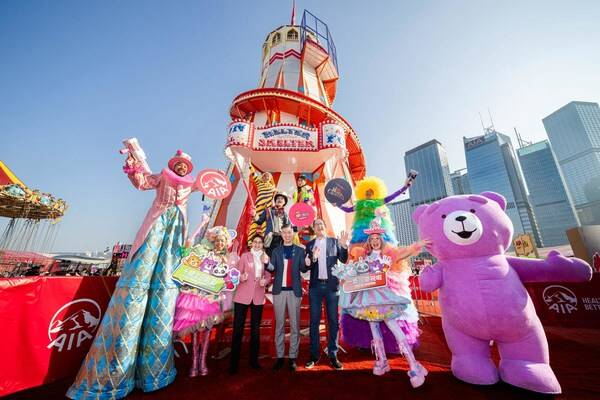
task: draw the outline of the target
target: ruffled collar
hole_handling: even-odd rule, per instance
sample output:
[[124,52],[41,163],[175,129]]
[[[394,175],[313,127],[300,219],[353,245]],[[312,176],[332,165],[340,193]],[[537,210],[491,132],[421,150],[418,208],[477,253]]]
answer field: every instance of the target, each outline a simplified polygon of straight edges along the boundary
[[171,183],[185,185],[190,185],[189,186],[193,185],[195,180],[193,176],[190,174],[188,174],[182,177],[178,175],[169,169],[168,168],[164,168],[161,173],[161,175],[165,178]]

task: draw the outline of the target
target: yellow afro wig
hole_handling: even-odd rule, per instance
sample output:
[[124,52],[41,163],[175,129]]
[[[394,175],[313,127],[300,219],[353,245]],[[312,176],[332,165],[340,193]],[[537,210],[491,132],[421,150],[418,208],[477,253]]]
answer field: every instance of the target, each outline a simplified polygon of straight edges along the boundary
[[387,188],[384,182],[380,178],[376,177],[366,177],[356,183],[355,190],[355,194],[358,200],[362,200],[366,199],[366,192],[370,189],[374,192],[373,199],[384,199],[387,195]]

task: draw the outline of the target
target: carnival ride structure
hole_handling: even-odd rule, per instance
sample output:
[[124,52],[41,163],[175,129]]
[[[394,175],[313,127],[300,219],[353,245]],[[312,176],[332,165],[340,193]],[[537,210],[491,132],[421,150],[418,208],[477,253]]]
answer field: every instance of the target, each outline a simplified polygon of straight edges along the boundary
[[0,217],[10,218],[0,239],[0,250],[8,249],[17,251],[32,250],[49,250],[52,246],[57,233],[57,223],[64,215],[68,207],[64,200],[55,198],[52,194],[41,192],[35,189],[31,189],[20,180],[4,163],[0,160]]
[[[226,199],[216,201],[211,212],[210,225],[223,225],[236,229],[240,236],[240,244],[245,242],[245,233],[251,222],[251,212],[256,192],[250,178],[251,164],[256,171],[272,173],[278,189],[290,195],[296,188],[297,177],[301,174],[305,175],[315,192],[317,215],[324,219],[334,235],[350,227],[352,217],[327,202],[323,193],[326,182],[335,178],[344,178],[351,184],[364,177],[366,170],[364,155],[357,134],[348,121],[332,109],[339,79],[339,73],[336,49],[329,27],[309,11],[305,10],[300,25],[295,24],[293,14],[291,23],[279,27],[268,34],[262,46],[262,63],[258,88],[240,94],[234,98],[229,111],[231,118],[224,152],[230,161],[227,171],[233,185],[232,195]],[[290,200],[286,208],[293,205]]]

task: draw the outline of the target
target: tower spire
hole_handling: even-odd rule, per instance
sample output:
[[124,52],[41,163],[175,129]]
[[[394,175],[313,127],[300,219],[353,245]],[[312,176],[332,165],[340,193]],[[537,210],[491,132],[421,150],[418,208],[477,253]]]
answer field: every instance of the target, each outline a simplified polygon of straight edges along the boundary
[[291,25],[295,25],[295,0],[293,0],[292,5],[291,21]]

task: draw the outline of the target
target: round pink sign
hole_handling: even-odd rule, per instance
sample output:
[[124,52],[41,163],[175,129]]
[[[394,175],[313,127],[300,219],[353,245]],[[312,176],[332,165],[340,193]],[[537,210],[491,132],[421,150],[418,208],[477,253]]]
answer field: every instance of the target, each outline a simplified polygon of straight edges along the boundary
[[316,216],[315,210],[312,207],[305,203],[301,202],[295,204],[290,208],[289,215],[290,220],[292,224],[298,227],[302,227],[309,226],[314,220]]
[[224,199],[230,195],[232,188],[231,183],[225,174],[220,171],[212,169],[205,169],[198,173],[197,182],[199,190],[207,197],[211,199]]

